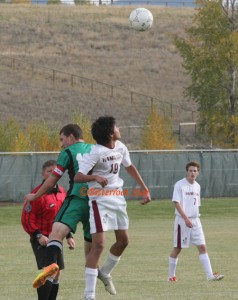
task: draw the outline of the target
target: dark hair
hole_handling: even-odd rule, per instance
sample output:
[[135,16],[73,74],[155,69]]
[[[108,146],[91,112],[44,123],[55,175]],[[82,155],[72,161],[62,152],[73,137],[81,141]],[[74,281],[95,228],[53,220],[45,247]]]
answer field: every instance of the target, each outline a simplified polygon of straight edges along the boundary
[[46,161],[42,166],[42,170],[44,171],[47,167],[49,167],[57,165],[57,162],[55,160],[50,160]]
[[92,135],[94,139],[98,144],[105,145],[110,142],[111,138],[110,139],[110,135],[114,133],[114,127],[116,123],[115,118],[111,116],[101,116],[103,117],[99,117],[92,125],[91,130]]
[[68,137],[71,133],[75,138],[76,139],[83,139],[83,133],[81,128],[76,124],[69,124],[65,126],[60,130],[60,134],[63,134]]
[[187,172],[190,166],[197,167],[198,171],[200,171],[200,164],[198,162],[194,161],[191,161],[187,163],[186,166],[186,170]]

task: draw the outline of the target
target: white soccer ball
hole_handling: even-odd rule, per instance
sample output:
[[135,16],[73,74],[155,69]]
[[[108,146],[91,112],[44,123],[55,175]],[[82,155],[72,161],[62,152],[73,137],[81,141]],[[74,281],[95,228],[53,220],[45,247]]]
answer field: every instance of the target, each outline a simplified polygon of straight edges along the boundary
[[144,8],[136,8],[136,9],[132,11],[129,17],[129,20],[132,28],[138,31],[144,31],[152,27],[153,21],[153,16],[151,12],[148,9]]

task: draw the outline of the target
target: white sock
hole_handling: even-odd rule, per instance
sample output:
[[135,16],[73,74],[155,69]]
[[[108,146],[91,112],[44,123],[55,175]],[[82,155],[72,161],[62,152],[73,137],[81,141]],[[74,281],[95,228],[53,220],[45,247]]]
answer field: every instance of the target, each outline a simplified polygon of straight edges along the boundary
[[202,264],[206,274],[207,278],[211,277],[212,275],[213,277],[213,273],[210,261],[210,259],[207,253],[203,254],[201,254],[199,255],[199,259]]
[[116,266],[119,262],[120,258],[120,256],[116,256],[112,254],[111,255],[110,251],[104,263],[100,269],[100,271],[105,277],[109,277],[111,272],[112,272],[112,271]]
[[98,269],[87,268],[86,266],[85,271],[85,290],[84,292],[85,298],[93,298],[95,297],[96,285],[97,278],[98,274]]
[[169,257],[169,277],[173,277],[175,276],[176,268],[178,260],[178,258],[175,258]]

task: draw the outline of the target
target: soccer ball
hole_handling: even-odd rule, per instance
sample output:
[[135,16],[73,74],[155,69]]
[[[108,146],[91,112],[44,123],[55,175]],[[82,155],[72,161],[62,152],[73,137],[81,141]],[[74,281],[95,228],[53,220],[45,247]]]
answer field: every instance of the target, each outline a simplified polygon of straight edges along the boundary
[[130,15],[129,18],[130,23],[132,28],[138,31],[144,31],[152,27],[153,21],[153,16],[151,12],[148,9],[144,8],[138,8],[134,10],[133,10]]

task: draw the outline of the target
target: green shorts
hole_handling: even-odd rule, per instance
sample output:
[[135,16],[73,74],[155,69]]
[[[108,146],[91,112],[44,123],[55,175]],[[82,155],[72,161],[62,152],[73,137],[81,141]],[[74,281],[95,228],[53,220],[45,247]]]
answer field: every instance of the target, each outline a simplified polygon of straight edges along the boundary
[[89,211],[88,198],[82,198],[75,196],[68,196],[64,201],[60,209],[55,218],[54,222],[59,222],[64,224],[70,227],[72,232],[75,233],[77,228],[77,223],[81,222],[83,226],[84,238],[87,241],[91,242],[92,238],[91,237],[90,231],[89,216]]

